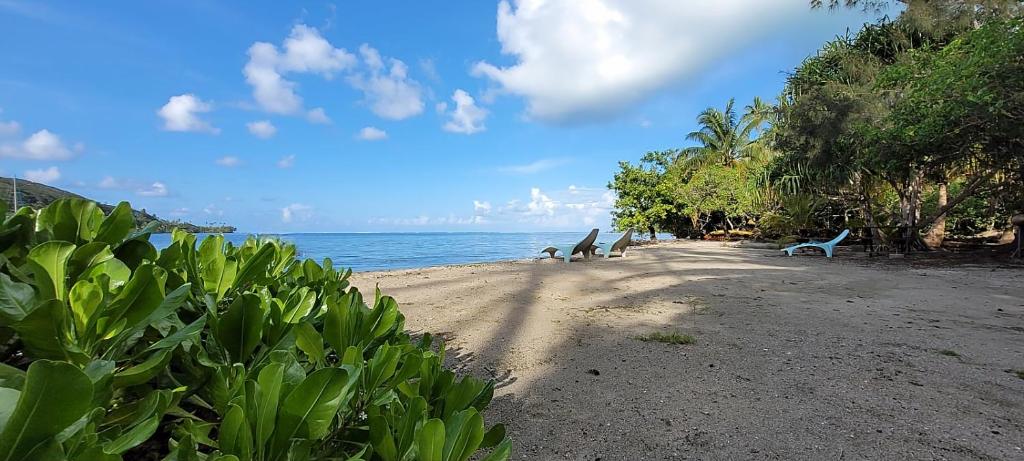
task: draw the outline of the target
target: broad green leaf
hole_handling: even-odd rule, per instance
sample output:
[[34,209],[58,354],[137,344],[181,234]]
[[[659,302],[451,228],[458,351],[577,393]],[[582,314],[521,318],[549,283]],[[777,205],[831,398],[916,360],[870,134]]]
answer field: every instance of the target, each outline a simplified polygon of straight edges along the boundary
[[75,328],[79,335],[84,335],[88,321],[96,312],[103,300],[103,291],[99,285],[87,280],[80,280],[72,286],[69,296],[69,302],[73,316],[74,324]]
[[506,437],[493,451],[480,460],[483,461],[505,461],[509,459],[511,455],[512,441]]
[[173,348],[185,341],[196,338],[206,325],[207,314],[204,314],[190,324],[180,329],[149,346],[146,350],[149,351]]
[[55,299],[51,299],[35,308],[30,314],[11,327],[18,332],[25,346],[29,356],[33,358],[56,359],[69,359],[69,355],[64,346],[66,339],[66,332],[65,325],[67,308],[64,303]]
[[235,299],[226,312],[217,322],[216,335],[218,341],[228,353],[232,361],[236,363],[241,363],[247,360],[260,341],[264,319],[260,299],[257,295],[247,293]]
[[480,448],[488,448],[496,446],[505,439],[506,431],[504,424],[497,424],[485,433],[480,445]]
[[385,417],[378,415],[369,417],[369,431],[370,441],[374,449],[374,453],[384,461],[397,461],[399,457],[398,451],[389,425]]
[[285,366],[280,363],[271,363],[263,368],[258,375],[258,387],[256,407],[256,424],[255,431],[257,451],[261,455],[274,430],[282,388]]
[[323,340],[319,333],[309,322],[303,322],[296,325],[293,330],[296,335],[296,344],[309,358],[318,363],[324,362],[325,354]]
[[277,245],[271,241],[264,242],[257,252],[253,255],[246,259],[239,269],[233,285],[236,288],[244,287],[247,284],[254,281],[267,272],[269,264],[273,261],[277,249]]
[[165,300],[164,290],[166,271],[152,264],[144,264],[137,269],[118,295],[107,308],[100,312],[99,319],[96,323],[96,330],[98,335],[104,338],[109,338],[119,333],[114,327],[123,320],[124,327],[133,328],[141,322],[145,321]]
[[296,437],[311,440],[320,439],[326,435],[335,416],[341,406],[347,404],[352,386],[356,381],[357,373],[345,368],[325,368],[313,372],[284,399],[277,422],[277,429],[274,444],[274,456],[283,453],[291,444],[291,440]]
[[30,285],[13,281],[7,274],[0,273],[0,325],[8,325],[21,320],[31,312],[35,306],[34,299],[35,293]]
[[446,438],[444,423],[439,419],[434,418],[427,421],[420,430],[417,436],[418,457],[419,461],[444,461],[443,454],[443,450]]
[[153,354],[143,362],[115,374],[113,380],[113,384],[115,388],[121,388],[145,383],[165,370],[170,360],[172,349],[163,349]]
[[49,443],[56,443],[53,438],[88,412],[91,405],[93,386],[88,377],[74,365],[46,360],[36,360],[28,369],[25,385],[17,404],[0,433],[0,461],[29,461],[42,458],[27,458],[35,451],[38,455],[38,448]]
[[288,323],[298,323],[314,308],[317,292],[304,287],[302,287],[295,292],[290,296],[285,308],[284,317],[284,321]]
[[21,390],[24,384],[26,376],[24,371],[6,364],[0,363],[0,388],[7,388]]
[[75,247],[72,243],[61,241],[50,241],[41,244],[30,250],[28,257],[35,275],[35,281],[41,299],[57,299],[62,301],[66,299],[66,264]]
[[72,282],[78,280],[80,275],[88,269],[94,266],[101,264],[114,258],[114,255],[108,244],[101,242],[90,242],[76,248],[69,259],[67,265],[67,274]]
[[219,431],[218,443],[221,450],[226,453],[236,455],[241,459],[246,460],[252,458],[252,435],[246,419],[245,413],[239,405],[231,404],[221,424]]
[[115,248],[114,253],[117,259],[121,261],[131,269],[135,269],[147,261],[156,261],[158,254],[155,248],[149,241],[141,239],[133,239],[127,240]]
[[[141,332],[147,327],[169,316],[180,307],[190,295],[190,284],[184,284],[166,295],[157,307],[149,312],[147,316],[133,323],[129,323],[110,346],[113,350],[114,345],[118,345],[133,338],[133,336]],[[133,321],[136,317],[133,312],[129,311],[128,319]]]
[[446,438],[444,446],[444,461],[463,461],[469,458],[476,450],[482,441],[484,433],[482,418],[475,408],[469,408],[454,415],[446,420]]
[[121,201],[103,220],[100,225],[94,240],[114,245],[122,241],[128,234],[135,225],[133,212],[128,202]]
[[1,434],[6,424],[17,405],[21,393],[20,389],[17,389],[5,387],[0,387],[0,432]]
[[151,438],[158,428],[162,415],[158,415],[149,418],[140,423],[110,442],[104,444],[103,451],[108,454],[115,454],[119,455],[135,447]]
[[54,240],[61,240],[74,243],[88,242],[93,240],[103,218],[103,214],[95,202],[80,198],[64,198],[53,202],[39,211],[36,226],[38,230],[49,231],[52,235]]

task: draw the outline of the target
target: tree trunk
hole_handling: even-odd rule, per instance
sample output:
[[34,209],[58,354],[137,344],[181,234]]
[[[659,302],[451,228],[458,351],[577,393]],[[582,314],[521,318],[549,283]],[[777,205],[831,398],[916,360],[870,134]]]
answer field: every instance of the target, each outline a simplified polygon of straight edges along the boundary
[[862,213],[864,216],[866,225],[868,226],[872,241],[872,246],[875,247],[881,245],[883,241],[880,229],[878,229],[871,205],[871,198],[868,186],[861,177],[861,184],[860,205]]
[[648,230],[650,235],[650,239],[653,243],[657,241],[656,231],[654,227],[655,226],[648,226]]
[[[946,220],[946,214],[941,214],[932,224],[924,239],[925,242],[930,248],[935,249],[941,248],[944,239]],[[948,205],[948,185],[945,181],[938,184],[938,196],[937,209],[942,209]]]

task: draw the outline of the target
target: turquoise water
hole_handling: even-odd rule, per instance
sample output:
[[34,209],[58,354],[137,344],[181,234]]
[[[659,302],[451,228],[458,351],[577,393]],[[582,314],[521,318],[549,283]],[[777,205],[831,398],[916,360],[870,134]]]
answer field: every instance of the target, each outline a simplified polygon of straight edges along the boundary
[[[583,238],[587,232],[487,233],[466,233],[316,233],[282,234],[277,237],[295,244],[302,258],[312,258],[320,262],[327,256],[339,267],[349,267],[356,271],[366,271],[413,268],[531,258],[539,256],[539,250],[551,244],[576,242]],[[150,239],[159,250],[170,243],[170,234],[155,234]],[[248,233],[225,234],[226,239],[236,244],[244,241]],[[617,238],[619,233],[603,233],[598,237]]]

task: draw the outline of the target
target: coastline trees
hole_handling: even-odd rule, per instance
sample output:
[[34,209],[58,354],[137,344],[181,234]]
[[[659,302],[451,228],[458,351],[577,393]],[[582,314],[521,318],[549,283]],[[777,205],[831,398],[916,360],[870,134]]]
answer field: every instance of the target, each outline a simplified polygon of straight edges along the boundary
[[[1021,1],[931,2],[909,0],[900,16],[865,25],[858,33],[833,39],[793,70],[776,105],[757,100],[739,117],[731,99],[722,110],[710,107],[697,116],[699,128],[686,138],[695,145],[683,148],[673,162],[648,172],[660,195],[656,212],[637,201],[627,216],[654,214],[658,229],[706,228],[715,215],[728,231],[734,219],[759,229],[765,237],[837,232],[838,227],[867,227],[874,241],[893,240],[919,247],[940,245],[948,228],[958,233],[978,232],[981,221],[993,229],[1024,206],[1024,41]],[[817,2],[819,6],[876,6],[885,2]],[[620,227],[629,223],[616,217]]]

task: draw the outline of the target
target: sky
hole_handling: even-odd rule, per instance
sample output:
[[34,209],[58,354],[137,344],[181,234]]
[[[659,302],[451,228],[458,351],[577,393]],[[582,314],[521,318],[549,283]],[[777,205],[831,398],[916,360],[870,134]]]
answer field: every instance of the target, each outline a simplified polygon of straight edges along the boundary
[[810,10],[807,0],[466,0],[293,2],[169,0],[103,2],[0,0],[0,175],[36,180],[110,204],[125,200],[161,217],[198,223],[227,223],[249,232],[573,231],[609,227],[615,196],[606,188],[621,161],[637,161],[648,151],[683,147],[700,110],[735,99],[741,107],[757,96],[773,101],[782,89],[788,71],[830,39],[875,18],[859,11]]

